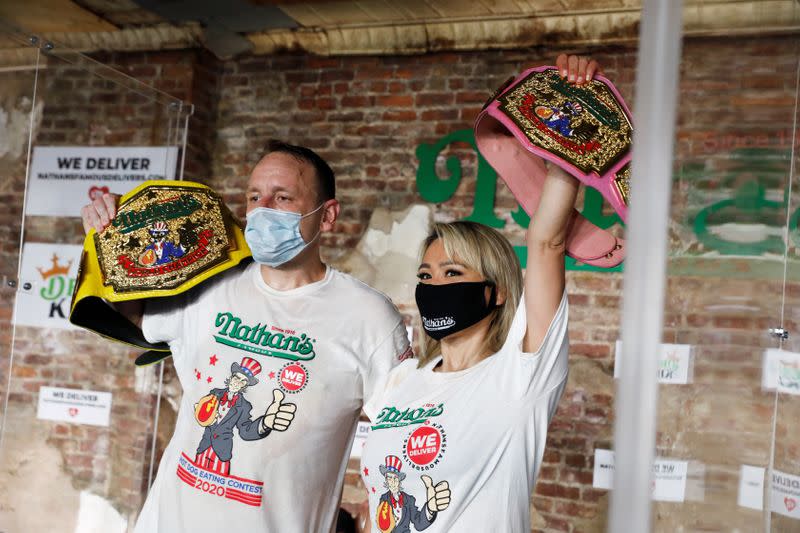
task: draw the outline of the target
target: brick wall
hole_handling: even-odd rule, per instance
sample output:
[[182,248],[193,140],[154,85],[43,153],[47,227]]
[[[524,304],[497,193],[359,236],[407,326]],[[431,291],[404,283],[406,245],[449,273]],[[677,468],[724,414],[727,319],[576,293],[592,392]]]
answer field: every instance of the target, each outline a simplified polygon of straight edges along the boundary
[[[758,259],[722,259],[696,237],[691,223],[699,210],[730,194],[753,174],[773,197],[783,192],[789,167],[797,43],[789,37],[739,39],[693,39],[685,42],[670,243],[672,256],[665,314],[665,341],[695,344],[696,368],[692,385],[661,387],[658,444],[659,455],[704,463],[705,501],[655,505],[655,530],[760,528],[762,514],[736,506],[739,463],[765,466],[769,460],[774,397],[760,390],[761,350],[777,343],[763,332],[779,322],[782,290],[780,255],[766,254]],[[325,257],[336,263],[357,245],[378,206],[397,212],[423,200],[416,189],[417,146],[469,127],[488,94],[509,76],[529,65],[550,62],[560,50],[535,49],[393,57],[316,57],[300,55],[243,58],[223,62],[192,52],[105,55],[97,59],[195,104],[187,154],[187,177],[207,183],[222,193],[235,213],[243,216],[243,185],[267,138],[276,137],[315,148],[335,167],[342,212],[335,231],[323,239]],[[614,400],[614,341],[619,338],[622,274],[570,272],[567,279],[571,306],[571,378],[549,433],[548,445],[534,499],[534,531],[605,531],[608,492],[592,488],[593,449],[612,447]],[[140,452],[148,441],[124,442],[129,418],[147,419],[155,405],[151,394],[136,394],[127,352],[77,334],[63,334],[54,339],[72,353],[55,361],[35,329],[22,329],[12,383],[12,403],[31,404],[48,371],[63,372],[57,383],[120,390],[124,399],[105,440],[74,426],[53,425],[52,441],[59,446],[71,475],[98,489],[123,455],[131,460],[119,467],[133,477],[118,485],[140,487],[148,464]],[[148,104],[116,95],[113,89],[64,74],[47,85],[39,144],[153,144],[163,136],[163,122]],[[446,176],[445,157],[456,156],[462,165],[463,180],[453,197],[433,208],[437,220],[455,220],[471,214],[475,184],[476,155],[470,147],[458,142],[445,147],[436,162],[441,176]],[[797,450],[791,439],[796,423],[797,399],[779,398],[775,467],[798,475]],[[633,103],[635,48],[591,49],[629,103]],[[76,221],[31,220],[31,240],[80,242]],[[523,244],[524,231],[510,216],[517,204],[499,181],[494,212],[507,223],[503,231],[514,244]],[[364,496],[356,461],[347,472],[346,502],[354,504]],[[794,331],[800,287],[789,284],[786,323]],[[8,205],[21,205],[19,168],[2,196]],[[108,442],[110,461],[88,462],[90,442]],[[164,408],[158,436],[162,447],[175,414]],[[419,324],[412,300],[397,302],[411,324]],[[0,260],[13,264],[16,248],[2,244]],[[759,163],[771,156],[773,172],[762,180]],[[105,383],[91,367],[100,364],[115,381]],[[685,170],[685,164],[704,164],[700,177]],[[113,500],[125,512],[135,505],[121,497]],[[3,331],[8,332],[8,299],[4,297]],[[778,227],[787,220],[781,212],[767,220]],[[174,388],[174,375],[168,365],[165,380]],[[792,523],[775,516],[776,529]],[[799,280],[793,261],[789,281]],[[792,245],[789,256],[794,261],[798,252]]]

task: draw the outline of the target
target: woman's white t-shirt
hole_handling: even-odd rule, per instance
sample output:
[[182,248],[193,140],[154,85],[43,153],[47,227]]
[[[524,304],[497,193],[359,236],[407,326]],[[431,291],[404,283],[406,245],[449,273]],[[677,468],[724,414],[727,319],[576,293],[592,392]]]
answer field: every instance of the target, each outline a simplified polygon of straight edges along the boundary
[[[418,369],[416,360],[407,360],[390,372],[385,390],[371,398],[365,408],[372,421],[372,427],[362,452],[361,474],[369,494],[370,512],[375,530],[398,533],[426,530],[432,532],[530,532],[530,498],[543,456],[548,426],[565,386],[568,372],[567,301],[566,292],[537,353],[522,352],[522,341],[526,331],[524,297],[518,308],[506,342],[500,351],[467,370],[445,373],[432,371],[441,357]],[[432,486],[447,480],[451,491],[450,507],[436,514],[426,510],[427,488],[422,476],[429,476]],[[400,477],[400,489],[389,491],[388,474]]]

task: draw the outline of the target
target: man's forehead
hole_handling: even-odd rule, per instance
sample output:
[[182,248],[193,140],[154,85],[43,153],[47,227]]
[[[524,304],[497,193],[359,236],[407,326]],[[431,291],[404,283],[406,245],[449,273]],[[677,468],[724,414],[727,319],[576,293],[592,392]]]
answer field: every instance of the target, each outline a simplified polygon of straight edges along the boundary
[[304,189],[312,187],[315,176],[315,171],[312,165],[289,154],[274,152],[262,158],[252,171],[248,184],[248,188],[259,189],[264,187],[290,189]]

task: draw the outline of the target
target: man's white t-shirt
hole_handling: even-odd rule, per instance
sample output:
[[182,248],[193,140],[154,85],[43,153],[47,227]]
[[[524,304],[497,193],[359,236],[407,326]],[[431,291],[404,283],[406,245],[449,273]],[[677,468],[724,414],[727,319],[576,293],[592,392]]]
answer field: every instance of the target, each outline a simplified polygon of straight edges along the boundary
[[[389,374],[387,387],[370,399],[365,409],[373,423],[362,452],[361,473],[369,495],[370,514],[376,531],[482,532],[530,532],[530,498],[543,456],[548,426],[565,386],[568,372],[567,299],[565,293],[540,348],[536,353],[523,353],[521,344],[526,331],[524,297],[518,308],[506,342],[500,351],[465,371],[444,373],[432,371],[441,357],[418,369],[416,360],[404,361]],[[447,480],[451,491],[450,506],[434,516],[426,511],[427,491],[422,476],[430,476],[432,486]],[[387,473],[401,477],[401,488],[392,492],[388,488]]]
[[[291,290],[277,291],[265,284],[257,264],[235,268],[176,298],[148,301],[142,328],[149,342],[168,341],[183,393],[173,436],[166,449],[135,530],[141,533],[221,532],[228,531],[300,533],[333,531],[350,447],[362,405],[394,365],[410,354],[406,330],[400,315],[388,298],[350,276],[329,267],[323,280]],[[296,403],[296,416],[286,432],[265,431],[263,416],[275,397],[285,396],[282,403]],[[234,372],[251,380],[246,390],[231,395],[226,382]]]

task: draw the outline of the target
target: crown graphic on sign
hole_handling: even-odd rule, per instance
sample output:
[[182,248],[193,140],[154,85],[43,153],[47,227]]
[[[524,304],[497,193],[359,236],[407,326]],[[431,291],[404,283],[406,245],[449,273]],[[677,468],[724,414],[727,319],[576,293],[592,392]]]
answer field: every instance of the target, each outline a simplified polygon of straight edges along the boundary
[[58,256],[54,253],[51,259],[52,267],[46,271],[41,268],[37,267],[37,269],[44,280],[56,275],[68,275],[71,266],[73,261],[71,260],[64,266],[60,265]]

